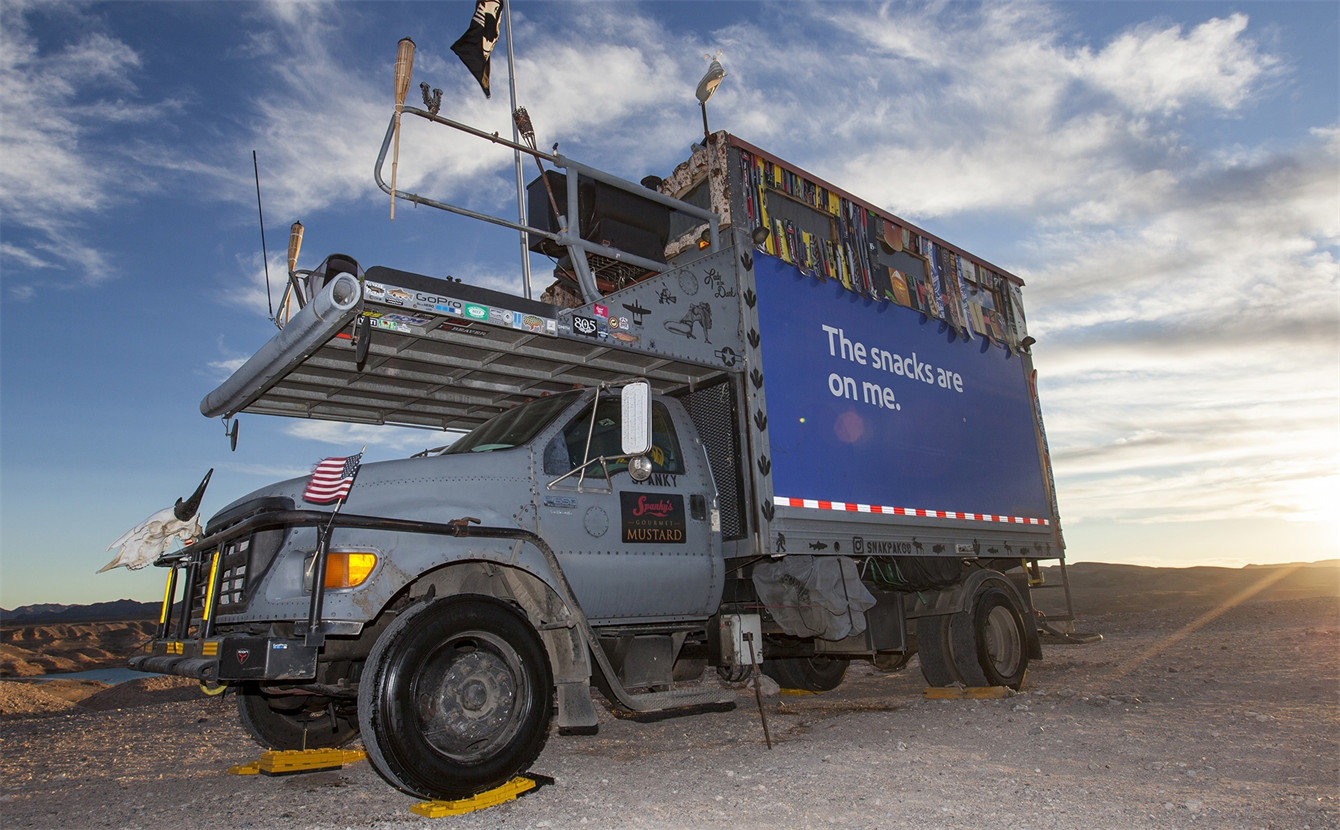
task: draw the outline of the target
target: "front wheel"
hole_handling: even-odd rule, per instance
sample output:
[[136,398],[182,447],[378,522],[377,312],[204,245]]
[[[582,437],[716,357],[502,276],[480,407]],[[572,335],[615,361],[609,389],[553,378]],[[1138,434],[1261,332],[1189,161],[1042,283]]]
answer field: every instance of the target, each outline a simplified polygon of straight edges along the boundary
[[426,602],[405,612],[379,637],[366,662],[359,689],[359,724],[370,762],[385,779],[401,790],[422,798],[459,799],[499,786],[532,764],[547,740],[553,705],[553,683],[545,651],[537,633],[521,614],[498,599],[467,595]]

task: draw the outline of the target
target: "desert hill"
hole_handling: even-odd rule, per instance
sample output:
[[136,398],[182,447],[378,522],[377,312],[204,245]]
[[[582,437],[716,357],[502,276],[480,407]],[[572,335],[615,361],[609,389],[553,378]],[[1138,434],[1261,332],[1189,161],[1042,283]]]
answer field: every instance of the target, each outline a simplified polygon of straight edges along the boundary
[[27,625],[47,623],[96,622],[145,619],[158,616],[160,604],[121,599],[121,600],[80,605],[69,605],[50,603],[22,606],[13,610],[0,609],[0,625]]
[[[1164,568],[1119,564],[1082,562],[1068,565],[1072,599],[1076,613],[1081,617],[1114,613],[1150,611],[1158,609],[1215,607],[1246,602],[1340,596],[1340,559],[1316,562],[1275,565],[1251,565],[1241,568],[1211,567]],[[1059,565],[1042,569],[1048,587],[1034,591],[1035,603],[1044,610],[1060,608],[1064,604]]]
[[157,624],[156,618],[105,622],[57,623],[35,625],[0,625],[0,677],[27,677],[60,672],[77,672],[101,668],[124,667],[126,659],[140,648],[151,636]]

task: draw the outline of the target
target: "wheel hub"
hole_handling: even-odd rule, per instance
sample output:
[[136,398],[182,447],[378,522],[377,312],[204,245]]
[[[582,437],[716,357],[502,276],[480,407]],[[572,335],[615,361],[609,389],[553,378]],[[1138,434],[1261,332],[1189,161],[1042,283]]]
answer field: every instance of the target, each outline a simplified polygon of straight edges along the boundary
[[501,642],[495,643],[477,636],[445,644],[431,659],[419,682],[418,713],[424,737],[435,749],[452,758],[463,761],[483,757],[514,735],[524,713],[521,705],[524,677],[514,653]]
[[1010,676],[1017,670],[1021,651],[1021,645],[1014,620],[1008,609],[996,605],[988,614],[983,624],[983,642],[988,656],[996,670],[1003,676]]

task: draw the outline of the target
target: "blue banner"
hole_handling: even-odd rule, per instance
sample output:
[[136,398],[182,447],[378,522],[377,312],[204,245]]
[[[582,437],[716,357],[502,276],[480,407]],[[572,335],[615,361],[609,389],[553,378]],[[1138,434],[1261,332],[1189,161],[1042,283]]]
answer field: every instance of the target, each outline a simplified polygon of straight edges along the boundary
[[774,484],[776,496],[920,509],[1049,519],[1028,380],[1021,357],[982,337],[967,340],[942,321],[892,302],[880,302],[844,289],[840,283],[810,277],[775,257],[754,254]]

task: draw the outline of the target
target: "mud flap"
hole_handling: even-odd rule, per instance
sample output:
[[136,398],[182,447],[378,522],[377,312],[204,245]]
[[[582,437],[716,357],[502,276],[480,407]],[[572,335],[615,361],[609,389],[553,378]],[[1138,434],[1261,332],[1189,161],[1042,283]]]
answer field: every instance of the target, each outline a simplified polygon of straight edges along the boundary
[[561,734],[592,734],[598,726],[598,715],[591,697],[590,685],[586,679],[581,681],[561,682],[557,684],[557,709],[556,718]]

